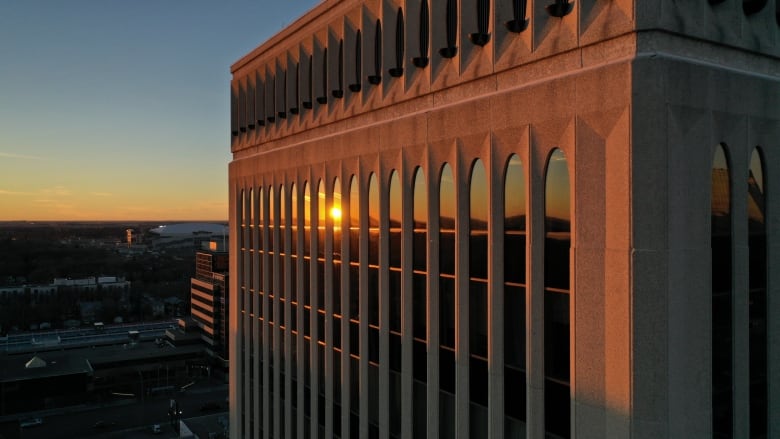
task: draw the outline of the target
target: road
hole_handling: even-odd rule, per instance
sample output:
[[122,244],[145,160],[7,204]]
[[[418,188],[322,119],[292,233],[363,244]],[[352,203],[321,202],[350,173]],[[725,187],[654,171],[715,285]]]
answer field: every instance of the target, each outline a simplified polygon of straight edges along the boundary
[[[43,425],[22,429],[22,439],[122,438],[128,439],[149,437],[164,438],[178,437],[169,422],[168,410],[171,398],[176,399],[182,412],[182,419],[214,413],[214,411],[204,412],[200,409],[205,403],[214,402],[219,404],[220,408],[217,412],[227,410],[226,400],[228,393],[227,384],[199,383],[183,392],[175,393],[168,397],[162,396],[142,401],[116,401],[109,405],[84,408],[71,412],[43,416]],[[152,424],[160,424],[163,430],[163,435],[154,435],[151,430]],[[102,421],[106,425],[100,429],[94,426],[97,421]]]

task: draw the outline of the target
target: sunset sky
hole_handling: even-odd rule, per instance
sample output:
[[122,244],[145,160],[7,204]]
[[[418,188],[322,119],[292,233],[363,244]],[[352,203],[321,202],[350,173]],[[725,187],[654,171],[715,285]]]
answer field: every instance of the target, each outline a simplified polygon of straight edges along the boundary
[[0,220],[226,220],[228,215],[227,166],[229,160],[229,68],[231,64],[315,5],[315,0],[272,1],[268,0],[28,0],[0,2]]

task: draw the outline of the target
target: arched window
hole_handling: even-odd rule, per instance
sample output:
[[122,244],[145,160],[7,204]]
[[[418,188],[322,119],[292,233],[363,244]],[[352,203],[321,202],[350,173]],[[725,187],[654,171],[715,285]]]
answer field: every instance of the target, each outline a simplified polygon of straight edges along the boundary
[[311,192],[309,182],[304,182],[303,197],[304,230],[303,235],[304,244],[303,249],[303,283],[302,287],[303,297],[303,303],[306,310],[304,313],[304,336],[310,336],[310,316],[308,312],[311,306],[311,251],[312,231]]
[[524,171],[520,158],[512,154],[506,167],[504,186],[504,310],[504,380],[505,436],[509,438],[521,437],[525,431],[526,413],[526,333],[525,328],[526,288],[526,212]]
[[716,437],[733,437],[733,372],[732,363],[733,359],[732,342],[733,326],[732,315],[733,311],[731,205],[729,163],[723,144],[716,146],[713,161],[711,183],[711,240],[712,262],[712,387],[713,409],[713,432]]
[[[268,366],[267,385],[269,397],[269,403],[273,406],[279,406],[277,399],[279,394],[276,390],[279,381],[277,375],[278,370],[275,366],[276,353],[273,348],[273,343],[278,334],[276,320],[275,321],[277,302],[277,286],[275,285],[278,250],[278,237],[277,233],[278,227],[277,219],[275,190],[273,186],[268,186],[268,245],[267,249],[268,255],[267,272],[267,295],[266,320],[268,337],[266,341],[268,355],[267,362]],[[274,427],[278,427],[278,423],[269,420],[268,425],[263,425],[270,435],[274,435]]]
[[291,437],[297,437],[298,418],[300,414],[298,396],[299,377],[297,348],[299,339],[298,324],[299,296],[298,292],[299,284],[297,278],[300,260],[298,247],[299,239],[299,217],[298,194],[298,186],[293,182],[290,186],[289,194],[290,204],[289,215],[290,245],[289,249],[290,257],[290,283],[289,294],[290,312],[288,325],[290,329],[290,360],[292,364],[290,368],[290,390],[288,394],[293,408],[290,412]]
[[312,371],[311,355],[312,351],[311,330],[312,323],[311,276],[312,262],[311,264],[312,216],[311,190],[309,182],[304,182],[302,197],[303,197],[303,213],[304,217],[303,228],[303,259],[302,272],[303,283],[302,287],[303,301],[303,336],[303,374],[304,396],[301,409],[304,417],[304,437],[311,437],[311,422],[306,422],[306,417],[311,417]]
[[488,262],[489,258],[488,243],[489,199],[488,182],[484,165],[478,158],[472,165],[470,184],[469,256],[469,321],[470,379],[470,437],[488,437],[488,343]]
[[767,353],[768,349],[767,274],[766,185],[763,162],[760,150],[756,148],[752,153],[749,170],[747,205],[748,209],[749,281],[749,330],[750,434],[752,438],[767,438],[768,426],[768,370]]
[[[283,346],[284,335],[286,331],[286,282],[287,250],[286,245],[288,241],[286,236],[287,230],[286,188],[282,183],[278,187],[278,212],[277,233],[278,239],[274,270],[277,281],[277,287],[275,291],[275,309],[274,313],[277,317],[273,335],[274,340],[272,349],[276,350],[273,356],[276,360],[274,366],[275,373],[274,378],[275,387],[273,391],[275,397],[273,404],[279,407],[285,407],[285,400],[291,396],[281,390],[286,385],[285,380],[286,370],[285,365],[287,360],[285,350]],[[274,420],[275,434],[284,436],[286,410],[281,409],[279,413],[278,422]]]
[[379,252],[380,222],[380,202],[378,181],[376,176],[373,172],[369,178],[368,195],[368,285],[368,346],[369,378],[367,398],[369,402],[369,436],[378,437],[379,431],[379,400],[382,396],[379,392],[379,332],[380,328],[379,311]]
[[570,438],[570,377],[571,373],[570,354],[570,278],[571,210],[569,173],[565,154],[559,149],[554,149],[548,160],[545,182],[545,235],[544,258],[545,287],[544,300],[544,317],[545,421],[545,428],[547,432],[562,438]]
[[237,262],[239,281],[241,288],[239,296],[239,308],[242,312],[246,312],[246,294],[247,282],[246,278],[248,270],[248,263],[246,253],[248,242],[247,223],[248,211],[250,208],[250,199],[247,190],[241,189],[240,204],[237,208],[237,222],[239,223],[238,244],[239,249]]
[[264,247],[266,239],[264,235],[266,227],[266,223],[264,215],[264,190],[262,186],[257,189],[257,196],[255,201],[256,209],[255,221],[256,223],[256,252],[257,256],[255,261],[257,276],[256,290],[258,294],[257,299],[257,311],[256,315],[258,319],[263,319],[263,299],[265,288],[264,284],[265,276],[264,262],[266,253]]
[[274,316],[275,312],[275,300],[277,296],[276,285],[273,283],[276,277],[275,268],[277,265],[277,260],[278,251],[276,245],[278,242],[277,234],[278,224],[277,225],[275,206],[276,204],[274,186],[268,186],[268,201],[269,205],[268,212],[268,248],[267,246],[268,261],[266,273],[267,280],[268,310],[268,323],[272,325],[275,321]]
[[326,385],[325,376],[326,372],[325,351],[327,345],[325,325],[326,318],[326,302],[325,267],[326,243],[325,238],[327,221],[326,186],[324,181],[320,179],[318,185],[316,200],[317,222],[317,237],[316,244],[317,248],[316,275],[316,323],[315,338],[317,343],[315,347],[316,351],[316,370],[318,374],[316,412],[312,414],[317,420],[320,432],[324,432],[326,421],[324,414],[326,409]]
[[348,223],[349,237],[349,288],[348,292],[350,325],[349,332],[350,370],[350,416],[349,431],[350,437],[358,436],[360,421],[360,334],[360,247],[360,208],[359,185],[357,177],[353,175],[351,179],[348,199],[349,207]]
[[402,203],[401,199],[402,191],[397,171],[392,171],[390,178],[389,193],[389,312],[390,348],[389,400],[390,414],[389,419],[390,433],[391,437],[400,437],[402,421],[401,416],[401,365],[402,361],[401,344],[402,330],[401,326],[402,300],[401,244],[402,240]]
[[[359,278],[360,258],[360,211],[359,184],[356,176],[353,175],[350,182],[348,227],[349,229],[349,296],[350,338],[350,352],[354,354],[359,354],[359,344],[360,298],[360,282]],[[357,411],[357,407],[353,405],[353,409]]]
[[[298,289],[299,287],[297,279],[299,258],[298,246],[299,240],[299,217],[297,185],[292,183],[290,189],[290,283],[290,301],[291,305],[290,320],[290,326],[292,331],[297,331],[298,302],[299,298]],[[293,378],[295,375],[295,367],[293,367]],[[298,393],[292,392],[292,397]]]
[[342,260],[342,219],[341,186],[339,178],[335,178],[332,187],[332,192],[328,194],[327,226],[328,240],[331,244],[330,253],[333,257],[329,262],[331,272],[330,301],[330,307],[332,318],[332,357],[333,363],[331,372],[333,381],[333,399],[332,422],[334,437],[340,437],[342,429],[341,414],[342,392],[342,378],[341,374],[342,362],[341,354],[342,350],[342,296],[341,280]]
[[[255,360],[253,360],[253,368],[252,372],[254,381],[256,385],[255,396],[263,395],[263,374],[262,347],[264,343],[263,336],[265,333],[264,303],[265,289],[264,283],[266,275],[265,264],[266,253],[264,246],[267,240],[265,234],[267,221],[265,215],[266,211],[264,187],[260,186],[257,190],[255,221],[257,225],[256,231],[257,253],[257,288],[258,292],[255,306],[256,310],[255,317],[256,317],[254,329],[254,350]],[[262,398],[255,397],[253,402],[254,418],[259,420],[262,412]],[[259,425],[251,429],[262,433],[262,427]]]
[[279,198],[279,210],[278,233],[279,240],[278,245],[278,256],[276,259],[276,266],[273,270],[277,273],[278,281],[278,287],[276,293],[278,300],[278,325],[282,331],[286,324],[284,311],[286,300],[286,276],[285,276],[287,265],[287,251],[286,244],[288,240],[286,236],[287,235],[286,200],[286,192],[285,187],[282,183],[278,188]]
[[[248,369],[248,359],[246,349],[246,329],[247,325],[246,294],[244,258],[246,227],[245,209],[247,202],[247,195],[246,190],[241,189],[239,199],[236,208],[236,221],[238,230],[237,237],[238,256],[237,261],[237,272],[239,287],[237,294],[238,302],[238,309],[240,313],[237,317],[238,325],[239,340],[245,340],[245,343],[239,343],[237,350],[238,367],[240,371],[239,378],[245,389],[250,385],[250,372]],[[239,427],[247,431],[248,427],[248,423],[251,416],[247,416],[249,398],[246,394],[244,400],[239,402],[240,417],[241,421]],[[236,135],[238,135],[238,128],[236,124]]]
[[440,325],[439,329],[440,347],[439,369],[440,389],[440,437],[455,437],[455,371],[456,367],[455,358],[455,324],[456,320],[455,293],[455,276],[456,186],[450,166],[445,164],[441,172],[439,188],[440,192],[439,209],[439,315]]
[[[335,178],[333,183],[331,196],[328,211],[328,231],[332,243],[331,280],[331,301],[333,317],[333,347],[338,349],[338,352],[334,352],[334,359],[340,356],[341,344],[341,333],[342,313],[341,298],[342,240],[341,184],[339,178]],[[340,403],[340,398],[333,398]],[[337,421],[334,418],[334,427]],[[337,423],[340,424],[340,418]]]
[[413,217],[412,266],[413,270],[412,287],[413,325],[413,415],[412,426],[414,439],[422,439],[427,437],[427,320],[428,308],[427,285],[427,250],[428,204],[427,187],[423,170],[416,168],[413,191]]

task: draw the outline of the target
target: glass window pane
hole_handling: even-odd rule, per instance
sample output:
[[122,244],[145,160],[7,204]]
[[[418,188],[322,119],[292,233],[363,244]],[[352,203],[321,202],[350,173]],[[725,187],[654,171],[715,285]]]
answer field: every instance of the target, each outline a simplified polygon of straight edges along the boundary
[[312,219],[310,191],[308,183],[306,183],[304,189],[304,230],[303,234],[304,246],[304,256],[306,259],[310,259],[311,255],[312,233],[311,224],[311,219]]
[[401,198],[401,186],[397,171],[393,171],[390,177],[389,200],[389,262],[391,268],[389,272],[389,301],[390,305],[389,316],[389,320],[390,330],[400,334],[401,330],[402,296],[401,287],[401,245],[402,237],[401,230],[402,222],[401,207],[402,203]]
[[569,285],[570,221],[570,184],[566,157],[560,149],[555,149],[549,158],[545,180],[545,263],[544,267],[545,277],[544,319],[545,325],[544,339],[545,359],[545,428],[549,432],[567,439],[570,435],[570,405],[569,401],[570,365],[569,351],[570,347]]
[[505,282],[525,283],[525,257],[526,253],[525,242],[526,216],[525,207],[525,184],[522,163],[517,155],[512,155],[507,164],[504,191],[505,209],[504,228],[505,232],[504,241],[504,264]]
[[728,161],[723,145],[718,145],[714,154],[711,183],[711,239],[712,261],[712,376],[713,420],[713,431],[715,435],[731,436],[733,428],[733,370],[732,333],[733,329],[732,314],[733,310],[732,273],[732,255],[730,176]]
[[341,190],[340,180],[336,178],[333,185],[333,191],[329,211],[329,222],[328,220],[329,231],[332,235],[332,275],[331,293],[332,297],[333,313],[341,315],[341,258],[342,260],[341,250],[342,231]]
[[768,401],[767,356],[768,342],[767,327],[768,323],[767,312],[767,249],[767,240],[765,214],[764,176],[761,155],[757,148],[752,153],[749,172],[748,187],[749,274],[749,337],[750,427],[751,437],[756,438],[766,437],[768,424]]
[[427,187],[424,174],[421,168],[417,168],[414,183],[413,220],[414,221],[413,266],[413,270],[427,271],[427,230],[428,206]]
[[[317,226],[318,248],[318,258],[324,259],[325,255],[325,238],[326,216],[326,202],[325,185],[321,179],[318,186],[317,200],[318,222]],[[320,288],[322,288],[323,284],[320,284]]]
[[287,204],[285,186],[280,184],[279,191],[279,208],[280,212],[279,221],[279,254],[286,254],[286,235],[287,231],[286,216],[286,212]]
[[440,210],[439,214],[440,226],[440,247],[439,251],[440,261],[440,273],[454,275],[455,271],[454,267],[455,243],[455,186],[452,173],[449,165],[445,164],[442,171],[440,182]]
[[368,292],[369,324],[379,326],[379,288],[378,265],[379,237],[379,220],[380,216],[379,207],[379,190],[376,175],[372,174],[369,180],[368,196],[369,218],[369,241],[368,245],[369,249],[369,279]]
[[[276,220],[276,213],[275,209],[276,201],[274,186],[268,186],[268,199],[269,203],[268,214],[268,245],[267,249],[269,256],[268,263],[266,272],[268,281],[268,292],[271,297],[275,296],[276,288],[274,284],[277,250],[275,245],[276,243],[276,231],[277,227]],[[269,303],[269,312],[272,313],[273,305]],[[269,321],[273,322],[273,315],[271,314]]]
[[470,277],[474,278],[487,279],[487,268],[488,252],[487,248],[488,220],[489,201],[488,196],[488,185],[484,166],[479,159],[474,162],[470,182],[470,219],[469,226],[470,232],[469,265]]

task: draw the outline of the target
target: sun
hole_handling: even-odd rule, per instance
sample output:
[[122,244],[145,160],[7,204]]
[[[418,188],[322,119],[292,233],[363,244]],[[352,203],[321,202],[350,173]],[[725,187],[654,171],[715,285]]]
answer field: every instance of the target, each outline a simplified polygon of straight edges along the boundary
[[342,216],[342,212],[340,208],[338,207],[332,207],[330,211],[331,217],[335,220],[340,220]]

